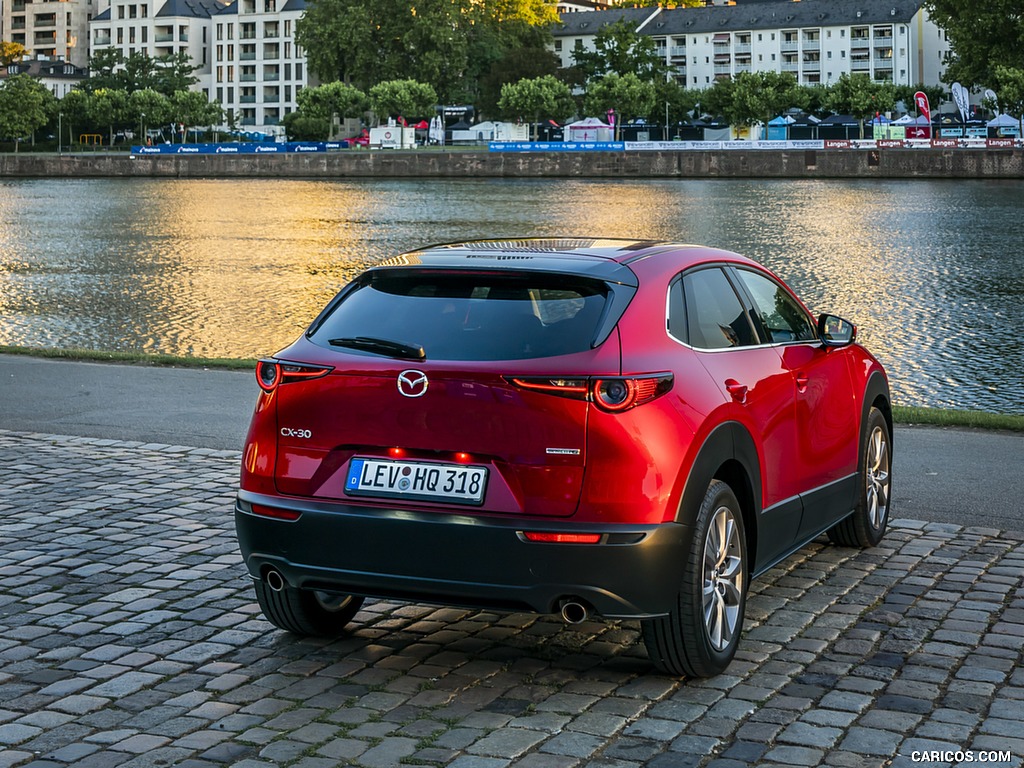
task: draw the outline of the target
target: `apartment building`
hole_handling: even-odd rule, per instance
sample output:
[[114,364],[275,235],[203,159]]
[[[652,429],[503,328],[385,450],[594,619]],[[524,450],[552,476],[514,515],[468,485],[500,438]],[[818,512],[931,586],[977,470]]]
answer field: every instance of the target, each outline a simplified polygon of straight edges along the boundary
[[195,87],[210,96],[211,90],[211,64],[209,52],[211,16],[225,9],[226,5],[218,0],[112,0],[109,6],[94,18],[90,26],[91,54],[103,48],[115,48],[126,57],[138,53],[157,58],[186,53],[197,67],[195,74],[199,81]]
[[89,22],[96,12],[97,0],[62,0],[56,1],[20,0],[4,0],[0,5],[0,26],[5,40],[23,45],[26,49],[28,58],[61,61],[66,61],[77,67],[85,67],[88,63]]
[[577,46],[593,50],[595,34],[604,26],[625,19],[638,33],[650,36],[676,79],[690,89],[705,89],[719,79],[734,77],[743,72],[790,72],[804,85],[835,83],[843,73],[864,73],[876,80],[905,85],[939,85],[949,44],[942,30],[929,20],[921,0],[804,0],[679,9],[625,9],[563,15],[561,27],[555,30],[555,50],[565,66],[571,66]]
[[279,124],[283,116],[297,108],[297,93],[309,83],[304,51],[294,41],[295,25],[305,11],[305,0],[236,0],[213,18],[213,53],[212,98],[223,106],[230,120],[247,129],[274,134],[284,134]]

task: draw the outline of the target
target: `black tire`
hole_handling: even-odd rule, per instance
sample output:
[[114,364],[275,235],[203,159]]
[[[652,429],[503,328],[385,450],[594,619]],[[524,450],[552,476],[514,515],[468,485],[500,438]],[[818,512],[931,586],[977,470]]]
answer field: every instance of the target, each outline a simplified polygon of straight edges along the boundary
[[297,589],[287,586],[279,591],[272,590],[262,581],[255,581],[255,588],[257,599],[264,616],[273,624],[279,628],[298,635],[334,638],[342,634],[363,603],[365,598],[348,595],[337,595]]
[[741,508],[733,491],[726,483],[716,480],[710,483],[694,522],[694,536],[676,603],[668,616],[643,620],[642,634],[650,659],[659,670],[668,674],[695,677],[711,677],[724,671],[734,657],[742,630],[748,586],[748,569],[745,532]]
[[870,408],[860,450],[858,477],[858,498],[853,513],[828,530],[829,540],[838,545],[852,547],[874,547],[882,540],[888,523],[891,501],[892,465],[891,437],[888,423],[882,413],[875,407]]

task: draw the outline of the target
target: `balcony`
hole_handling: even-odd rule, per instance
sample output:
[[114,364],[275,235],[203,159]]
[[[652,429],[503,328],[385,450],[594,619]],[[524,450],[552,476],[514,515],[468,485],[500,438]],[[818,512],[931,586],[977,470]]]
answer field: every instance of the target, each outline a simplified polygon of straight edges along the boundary
[[46,33],[35,33],[33,41],[33,45],[37,46],[42,45],[56,45],[56,34],[53,32],[48,32]]
[[263,103],[268,104],[275,104],[280,103],[280,94],[266,94],[263,99]]
[[154,43],[160,43],[173,42],[174,38],[173,33],[162,32],[158,32],[154,34]]
[[239,103],[246,104],[256,104],[256,95],[241,95],[239,98]]
[[786,72],[799,72],[799,61],[783,61],[781,64],[781,71]]
[[256,82],[256,77],[255,73],[241,73],[239,77],[239,82]]
[[892,57],[876,57],[874,60],[874,65],[876,69],[887,69],[891,70],[893,67],[893,61]]
[[[24,30],[26,27],[25,19],[20,17],[12,20],[11,27],[12,30]],[[108,36],[108,43],[109,41],[109,34]]]
[[255,117],[242,117],[239,121],[239,125],[244,126],[255,126],[256,122]]
[[686,46],[673,46],[669,49],[670,55],[673,59],[686,57]]
[[18,0],[11,5],[11,11],[16,13],[19,12],[24,12],[26,4],[23,0]]
[[737,54],[747,54],[751,53],[752,48],[750,42],[746,43],[736,43],[733,50]]
[[799,41],[795,39],[791,40],[783,40],[781,43],[781,49],[783,52],[790,51],[797,51],[799,48]]
[[803,50],[808,51],[816,51],[820,50],[821,45],[820,40],[816,39],[811,40],[805,39],[802,46]]
[[851,62],[851,70],[855,72],[860,72],[869,71],[871,63],[869,59],[853,59]]
[[815,72],[820,71],[820,60],[804,60],[803,65],[803,70],[806,72],[814,71]]
[[103,32],[97,31],[94,40],[94,45],[98,47],[105,46],[109,46],[111,42],[111,37],[109,31],[105,31]]
[[36,14],[34,21],[35,28],[39,28],[56,27],[56,18],[54,14]]
[[256,51],[241,51],[239,55],[239,59],[243,61],[254,61],[256,58]]
[[714,75],[720,75],[724,74],[727,75],[731,74],[732,70],[731,64],[725,63],[727,64],[714,64]]
[[280,80],[280,73],[276,71],[272,72],[265,72],[263,79],[266,82],[276,82]]

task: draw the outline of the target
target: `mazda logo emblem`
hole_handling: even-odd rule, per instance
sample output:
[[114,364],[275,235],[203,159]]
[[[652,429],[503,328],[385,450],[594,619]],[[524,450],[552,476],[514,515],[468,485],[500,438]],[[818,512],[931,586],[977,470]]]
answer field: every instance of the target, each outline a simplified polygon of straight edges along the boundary
[[426,393],[428,386],[428,379],[425,373],[411,368],[400,373],[397,380],[397,384],[398,390],[403,396],[412,398],[421,397]]

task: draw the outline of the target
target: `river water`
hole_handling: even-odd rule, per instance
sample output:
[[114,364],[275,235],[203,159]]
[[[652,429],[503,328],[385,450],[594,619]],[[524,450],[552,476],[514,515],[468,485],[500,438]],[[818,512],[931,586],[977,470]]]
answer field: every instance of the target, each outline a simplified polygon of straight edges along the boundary
[[467,238],[530,235],[608,236],[667,239],[718,246],[757,258],[783,276],[813,310],[841,313],[859,325],[862,340],[888,367],[897,403],[1024,414],[1024,345],[1020,320],[1024,290],[1024,181],[616,180],[399,180],[374,181],[94,179],[88,180],[6,180],[0,184],[0,344],[148,352],[209,357],[255,357],[271,354],[294,339],[340,287],[367,265],[419,245]]

